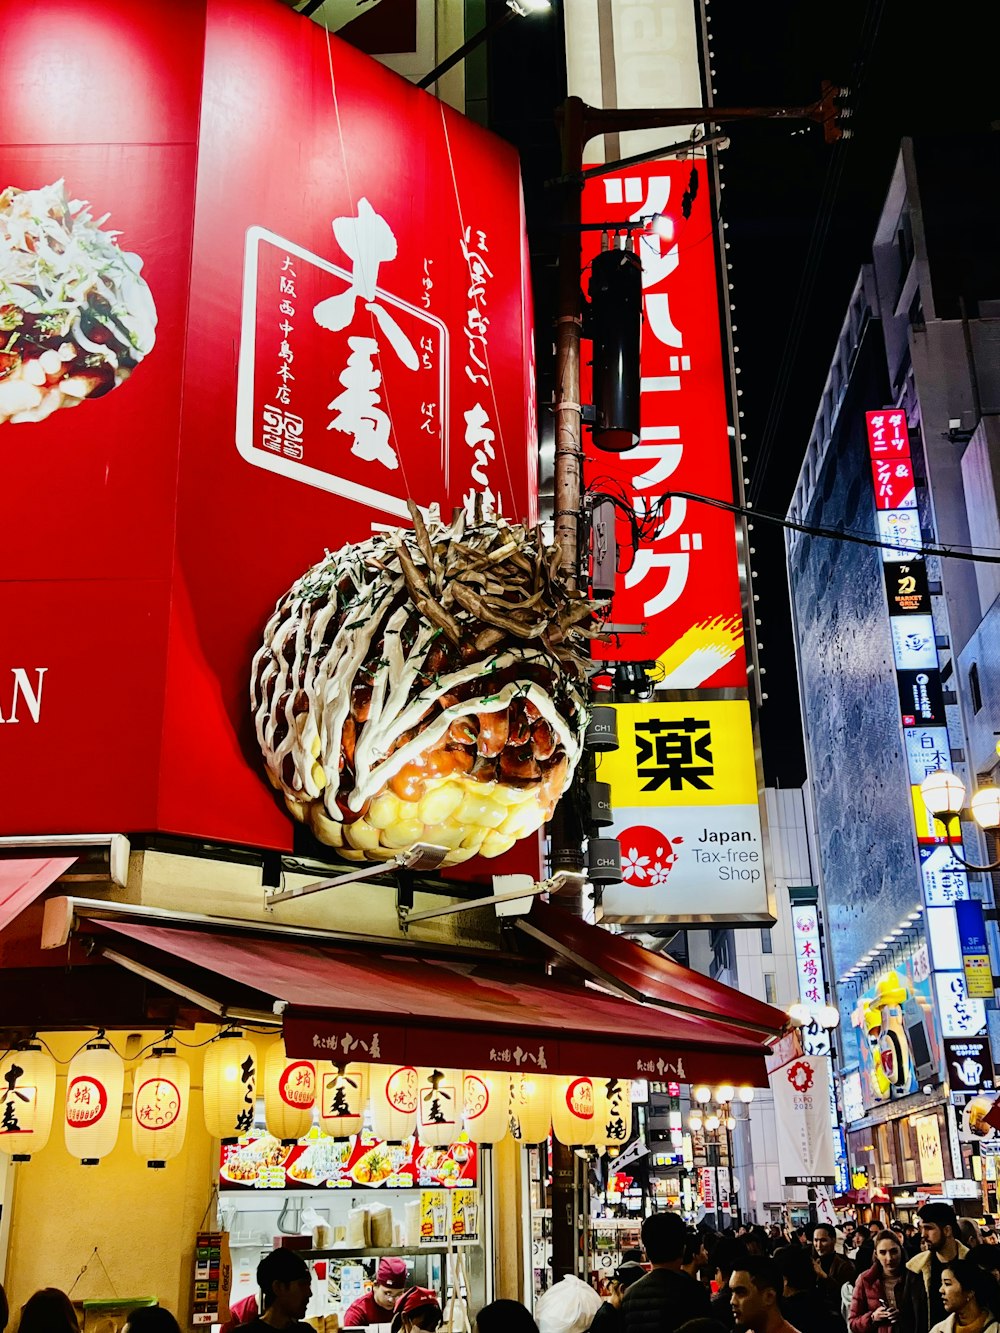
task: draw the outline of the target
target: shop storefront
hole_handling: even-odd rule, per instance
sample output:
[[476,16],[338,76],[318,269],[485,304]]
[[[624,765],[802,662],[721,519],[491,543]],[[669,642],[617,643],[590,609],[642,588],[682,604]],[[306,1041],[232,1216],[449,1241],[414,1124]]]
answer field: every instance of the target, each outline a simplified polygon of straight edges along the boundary
[[[597,1272],[634,1242],[642,1212],[629,1210],[642,1147],[630,1090],[645,1094],[647,1064],[670,1063],[684,1079],[712,1078],[723,1064],[750,1082],[761,1080],[767,1028],[777,1031],[782,1015],[606,933],[537,902],[518,946],[486,951],[416,941],[333,943],[326,932],[192,921],[167,910],[55,896],[14,919],[2,936],[2,956],[12,981],[34,968],[53,984],[10,994],[8,1053],[2,1071],[13,1102],[30,1077],[34,1111],[51,1126],[26,1161],[11,1165],[9,1277],[15,1302],[41,1282],[69,1285],[95,1245],[118,1290],[124,1278],[176,1309],[206,1315],[215,1295],[194,1278],[198,1232],[224,1232],[232,1261],[232,1301],[252,1293],[255,1262],[281,1236],[301,1235],[314,1270],[314,1316],[336,1316],[372,1282],[379,1258],[395,1255],[454,1304],[455,1324],[495,1294],[529,1298],[551,1282],[550,1135],[578,1150],[582,1270]],[[606,978],[637,999],[586,983],[586,955],[600,946]],[[551,937],[578,954],[581,966],[552,973]],[[22,1134],[0,1131],[3,1156],[24,1156]],[[103,1121],[105,1140],[95,1149],[72,1136]],[[148,1243],[134,1250],[135,1209],[145,1208]],[[64,1022],[43,1029],[34,1018],[61,1005]],[[98,1264],[83,1296],[105,1296]],[[633,984],[638,968],[648,975],[642,1004]],[[113,1074],[77,1066],[106,1058]],[[590,1200],[601,1198],[607,1217],[589,1216]],[[72,1221],[58,1201],[72,1199]],[[382,1007],[370,1011],[373,986]]]

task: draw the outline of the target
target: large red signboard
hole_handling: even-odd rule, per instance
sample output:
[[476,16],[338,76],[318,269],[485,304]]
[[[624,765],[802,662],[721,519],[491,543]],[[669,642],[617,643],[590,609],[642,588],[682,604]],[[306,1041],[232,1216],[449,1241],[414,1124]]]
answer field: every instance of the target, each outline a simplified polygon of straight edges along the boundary
[[[585,429],[585,473],[589,485],[598,490],[613,489],[643,515],[668,491],[681,491],[732,502],[733,492],[711,212],[705,163],[700,160],[646,163],[587,181],[583,195],[583,221],[635,224],[635,220],[659,213],[658,235],[648,228],[635,239],[643,267],[641,438],[639,446],[620,456],[599,451]],[[731,513],[676,497],[666,502],[653,539],[642,543],[633,560],[628,552],[629,528],[620,523],[618,536],[626,567],[619,572],[613,618],[615,623],[643,625],[645,630],[594,648],[595,654],[612,660],[659,661],[664,685],[673,688],[746,686],[746,670],[735,524]],[[584,233],[585,262],[598,251],[599,232]]]
[[7,775],[0,833],[158,829],[250,845],[290,848],[293,828],[266,781],[249,720],[249,664],[276,599],[328,549],[405,520],[405,497],[449,511],[475,491],[493,494],[508,516],[535,519],[531,330],[518,165],[513,150],[274,0],[187,0],[138,8],[125,0],[55,1],[44,9],[0,10],[6,93],[0,173],[0,427],[5,521],[1,528],[0,760]]

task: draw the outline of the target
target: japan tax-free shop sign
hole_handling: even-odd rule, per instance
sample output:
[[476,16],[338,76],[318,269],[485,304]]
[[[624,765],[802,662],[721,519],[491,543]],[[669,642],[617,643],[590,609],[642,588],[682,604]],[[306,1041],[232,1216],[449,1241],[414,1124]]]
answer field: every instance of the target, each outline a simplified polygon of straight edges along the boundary
[[619,750],[601,756],[597,777],[611,784],[614,821],[610,833],[621,842],[622,884],[606,886],[603,897],[604,920],[626,923],[656,922],[698,926],[772,921],[768,903],[749,704],[742,700],[617,704]]
[[[535,519],[535,456],[530,297],[516,151],[275,0],[186,0],[138,7],[120,0],[53,0],[48,6],[0,7],[5,96],[0,151],[0,438],[6,520],[0,532],[0,765],[13,776],[0,811],[0,834],[153,830],[289,850],[294,828],[265,779],[248,710],[250,663],[277,598],[328,550],[407,521],[405,499],[439,504],[446,517],[475,491],[499,499],[510,518]],[[59,33],[58,77],[51,76],[53,33]]]

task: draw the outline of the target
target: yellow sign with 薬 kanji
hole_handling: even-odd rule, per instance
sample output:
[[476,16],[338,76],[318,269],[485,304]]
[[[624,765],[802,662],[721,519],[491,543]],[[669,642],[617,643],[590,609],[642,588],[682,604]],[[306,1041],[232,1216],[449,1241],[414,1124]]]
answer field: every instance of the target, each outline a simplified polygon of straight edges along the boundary
[[613,807],[713,806],[757,805],[758,797],[753,738],[749,705],[745,700],[701,700],[617,705],[619,750],[601,755],[598,778],[611,784]]

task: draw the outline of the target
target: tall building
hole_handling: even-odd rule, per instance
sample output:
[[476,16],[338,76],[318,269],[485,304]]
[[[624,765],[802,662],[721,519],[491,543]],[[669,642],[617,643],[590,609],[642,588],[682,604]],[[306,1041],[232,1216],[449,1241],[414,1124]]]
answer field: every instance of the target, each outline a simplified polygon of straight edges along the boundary
[[[980,864],[987,848],[967,822],[950,845],[922,802],[918,783],[933,770],[955,770],[967,783],[994,770],[1000,709],[999,580],[996,564],[936,556],[935,546],[996,556],[1000,541],[996,483],[1000,388],[1000,261],[990,235],[997,216],[998,148],[993,139],[903,141],[875,236],[871,261],[862,268],[845,317],[788,516],[808,531],[788,531],[787,552],[809,775],[832,960],[842,1014],[840,1071],[851,1161],[859,1188],[884,1190],[902,1212],[928,1194],[978,1200],[973,1123],[992,1098],[993,1072],[987,1029],[995,1005],[988,964],[984,988],[970,995],[956,903],[993,901],[988,876],[965,872],[956,855]],[[874,539],[871,545],[822,534],[829,529]]]
[[[773,927],[718,930],[707,935],[689,934],[690,964],[742,992],[786,1010],[800,1002],[816,1014],[832,996],[821,946],[815,940],[823,924],[822,906],[818,903],[817,852],[808,784],[801,788],[766,788],[764,794],[773,884],[775,923]],[[738,1108],[738,1124],[734,1134],[734,1173],[737,1184],[736,1202],[746,1219],[763,1222],[788,1218],[800,1225],[808,1220],[814,1199],[807,1184],[786,1185],[779,1158],[778,1137],[782,1132],[770,1090],[757,1090],[753,1103],[745,1110]],[[847,1185],[843,1144],[835,1106],[831,1117],[840,1187]],[[818,1029],[810,1035],[817,1044],[811,1053],[830,1047],[831,1038]]]

